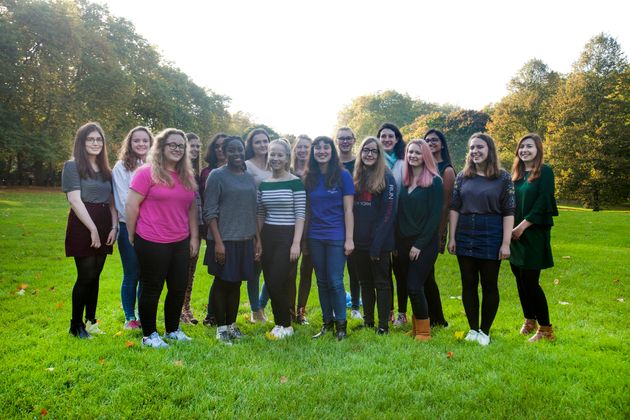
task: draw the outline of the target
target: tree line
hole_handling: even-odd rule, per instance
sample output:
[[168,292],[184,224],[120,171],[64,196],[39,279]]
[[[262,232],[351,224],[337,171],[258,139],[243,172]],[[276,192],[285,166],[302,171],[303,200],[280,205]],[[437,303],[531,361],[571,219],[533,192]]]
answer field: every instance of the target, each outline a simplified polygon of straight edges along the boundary
[[[0,0],[0,181],[4,184],[25,184],[48,185],[58,184],[61,165],[67,159],[75,128],[89,120],[100,121],[106,128],[111,152],[115,151],[129,129],[137,124],[156,129],[170,126],[184,127],[206,139],[220,131],[243,134],[255,125],[247,113],[239,112],[232,114],[227,110],[230,98],[197,85],[182,71],[162,58],[156,48],[136,32],[130,21],[111,15],[106,7],[83,0]],[[446,134],[456,168],[462,169],[468,139],[473,132],[487,131],[496,139],[504,166],[510,166],[517,140],[529,131],[538,132],[544,139],[547,161],[555,168],[559,198],[577,200],[586,206],[597,209],[604,204],[626,203],[630,197],[630,183],[625,179],[630,170],[630,75],[628,61],[617,40],[601,33],[590,40],[568,74],[559,74],[537,59],[529,60],[508,83],[509,93],[497,103],[480,110],[462,109],[454,105],[431,103],[392,90],[357,97],[338,113],[337,126],[348,125],[354,129],[358,138],[374,134],[381,123],[387,121],[397,124],[407,139],[421,137],[428,128],[438,128]],[[275,138],[278,133],[266,126]]]

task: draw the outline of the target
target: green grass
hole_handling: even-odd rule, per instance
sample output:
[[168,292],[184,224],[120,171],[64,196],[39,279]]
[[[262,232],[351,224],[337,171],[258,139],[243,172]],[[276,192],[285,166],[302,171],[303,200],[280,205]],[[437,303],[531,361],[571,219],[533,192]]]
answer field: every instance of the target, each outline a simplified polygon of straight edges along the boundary
[[[551,317],[558,339],[555,343],[530,344],[517,333],[522,320],[516,289],[508,264],[503,264],[500,277],[501,304],[492,332],[492,344],[485,348],[455,338],[468,329],[460,297],[459,274],[454,256],[440,256],[437,265],[437,277],[450,329],[434,329],[431,343],[417,343],[397,330],[382,338],[367,330],[351,331],[348,339],[338,344],[330,337],[313,342],[310,337],[321,325],[314,280],[309,305],[311,326],[296,327],[296,336],[283,342],[267,342],[264,333],[272,327],[246,323],[247,307],[244,285],[238,322],[249,338],[232,347],[221,346],[214,339],[214,328],[182,326],[193,342],[159,350],[141,348],[139,333],[122,331],[123,317],[120,301],[121,265],[117,250],[108,258],[101,279],[98,315],[107,334],[85,342],[67,335],[75,270],[73,259],[64,257],[63,243],[68,206],[62,193],[55,190],[0,190],[0,418],[35,418],[44,413],[53,418],[135,417],[186,418],[229,417],[294,418],[482,418],[505,417],[544,418],[630,418],[630,364],[628,286],[630,279],[630,214],[622,212],[590,212],[562,210],[552,234],[556,267],[543,272],[542,281],[550,306]],[[194,314],[202,316],[211,279],[200,263],[193,292]],[[160,309],[157,328],[163,332]]]

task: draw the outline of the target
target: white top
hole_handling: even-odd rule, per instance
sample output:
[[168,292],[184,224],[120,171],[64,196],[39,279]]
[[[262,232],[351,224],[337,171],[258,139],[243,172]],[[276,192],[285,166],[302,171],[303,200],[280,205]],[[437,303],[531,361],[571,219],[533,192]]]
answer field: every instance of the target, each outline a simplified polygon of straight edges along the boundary
[[272,171],[264,170],[257,167],[250,159],[245,162],[247,168],[247,172],[254,177],[255,184],[257,189],[261,182],[267,179],[272,176]]
[[114,194],[115,207],[118,212],[120,222],[126,223],[125,214],[125,204],[130,184],[135,172],[128,171],[125,167],[123,161],[119,160],[115,165],[112,171],[113,192]]

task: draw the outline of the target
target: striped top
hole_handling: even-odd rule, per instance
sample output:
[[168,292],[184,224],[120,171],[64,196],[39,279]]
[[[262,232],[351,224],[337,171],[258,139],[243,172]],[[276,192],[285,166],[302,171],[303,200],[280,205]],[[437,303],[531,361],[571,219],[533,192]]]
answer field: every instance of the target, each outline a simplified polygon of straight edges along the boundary
[[296,220],[305,220],[306,195],[303,183],[299,178],[295,177],[286,181],[265,181],[261,182],[258,192],[258,208],[257,213],[259,219],[264,219],[264,224],[290,226],[295,225]]

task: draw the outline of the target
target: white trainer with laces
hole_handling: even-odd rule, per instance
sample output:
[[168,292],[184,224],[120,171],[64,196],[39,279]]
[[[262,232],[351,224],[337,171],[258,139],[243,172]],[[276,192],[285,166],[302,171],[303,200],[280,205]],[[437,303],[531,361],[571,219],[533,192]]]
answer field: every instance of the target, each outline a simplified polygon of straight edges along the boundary
[[490,341],[490,337],[480,330],[478,333],[477,337],[477,341],[481,346],[485,346],[489,345]]
[[352,319],[356,319],[363,320],[363,318],[359,310],[355,309],[352,309],[351,312],[351,317]]
[[85,325],[86,325],[85,328],[88,333],[92,335],[101,334],[106,334],[105,332],[100,329],[98,325],[98,321],[94,323],[90,322],[92,321],[87,321]]
[[294,330],[292,326],[288,326],[290,327],[283,327],[283,333],[284,337],[289,337],[293,335],[294,334]]
[[169,333],[166,333],[164,336],[165,339],[181,341],[192,341],[192,339],[186,335],[178,328],[177,330]]
[[146,337],[143,337],[142,342],[142,346],[145,347],[162,348],[169,347],[169,345],[165,342],[162,339],[157,332],[153,332],[150,336]]
[[471,341],[469,342],[478,341],[478,336],[479,332],[471,329],[468,333],[464,339],[466,341]]

